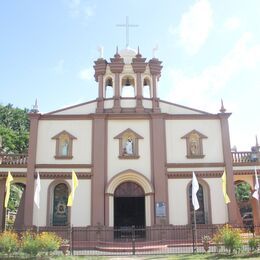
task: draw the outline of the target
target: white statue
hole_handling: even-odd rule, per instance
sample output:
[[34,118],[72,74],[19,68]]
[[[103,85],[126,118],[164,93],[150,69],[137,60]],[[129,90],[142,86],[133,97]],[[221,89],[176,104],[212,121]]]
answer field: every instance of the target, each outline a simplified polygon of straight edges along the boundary
[[131,138],[129,136],[125,146],[126,154],[129,155],[133,155],[133,142]]
[[69,142],[65,141],[64,142],[62,145],[62,156],[67,156],[68,154],[68,143]]

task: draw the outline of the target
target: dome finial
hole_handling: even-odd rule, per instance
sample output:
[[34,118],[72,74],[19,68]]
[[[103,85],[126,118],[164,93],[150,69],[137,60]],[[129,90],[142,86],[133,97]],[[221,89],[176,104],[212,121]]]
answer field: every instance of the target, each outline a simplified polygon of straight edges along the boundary
[[226,109],[224,107],[223,100],[221,98],[221,107],[220,111],[221,113],[225,113]]
[[36,97],[35,103],[32,108],[31,111],[31,113],[38,113],[39,112],[37,99]]

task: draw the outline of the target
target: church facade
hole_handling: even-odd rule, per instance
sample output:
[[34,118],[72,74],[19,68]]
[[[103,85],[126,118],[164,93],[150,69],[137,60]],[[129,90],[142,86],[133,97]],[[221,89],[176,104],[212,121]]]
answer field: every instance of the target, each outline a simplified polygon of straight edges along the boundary
[[[25,188],[17,215],[16,226],[68,226],[81,227],[102,225],[109,227],[171,225],[188,225],[194,222],[194,213],[191,201],[191,186],[192,172],[196,174],[199,184],[198,198],[200,207],[196,212],[196,223],[201,224],[242,224],[242,219],[236,202],[234,182],[245,181],[249,183],[253,193],[255,181],[254,167],[260,171],[260,160],[243,162],[243,156],[236,161],[230,149],[230,141],[228,119],[231,113],[226,113],[223,104],[219,113],[214,114],[160,100],[157,94],[157,90],[163,63],[156,58],[147,60],[137,51],[127,48],[117,53],[108,61],[102,58],[97,59],[94,64],[95,78],[98,88],[98,96],[95,100],[62,109],[45,114],[41,114],[36,111],[30,113],[30,135],[28,156],[21,156],[8,163],[3,160],[0,166],[0,183],[1,223],[4,223],[4,199],[5,181],[8,170],[12,173],[15,183],[22,183]],[[72,207],[67,207],[67,201],[71,188],[71,175],[73,170],[76,174],[79,182]],[[40,203],[39,209],[34,202],[34,194],[37,172],[41,180]],[[226,204],[223,197],[221,177],[225,169],[227,179],[227,192],[231,202]],[[259,201],[251,198],[255,225],[260,225]],[[124,93],[133,93],[131,97]]]

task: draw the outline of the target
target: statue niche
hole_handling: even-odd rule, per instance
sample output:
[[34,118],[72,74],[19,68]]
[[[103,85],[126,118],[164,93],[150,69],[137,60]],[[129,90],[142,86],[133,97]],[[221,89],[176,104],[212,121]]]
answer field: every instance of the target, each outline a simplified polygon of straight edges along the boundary
[[115,139],[119,139],[119,156],[117,156],[121,159],[136,159],[140,158],[138,149],[139,145],[139,139],[143,139],[143,137],[137,134],[137,133],[130,129],[127,129],[115,137],[113,138]]

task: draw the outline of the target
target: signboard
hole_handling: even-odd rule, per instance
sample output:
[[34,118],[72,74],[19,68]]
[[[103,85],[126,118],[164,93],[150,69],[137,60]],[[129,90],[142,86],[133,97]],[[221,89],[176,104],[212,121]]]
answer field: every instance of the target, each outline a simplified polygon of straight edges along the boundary
[[156,205],[156,217],[166,217],[166,204],[163,202],[157,202]]

